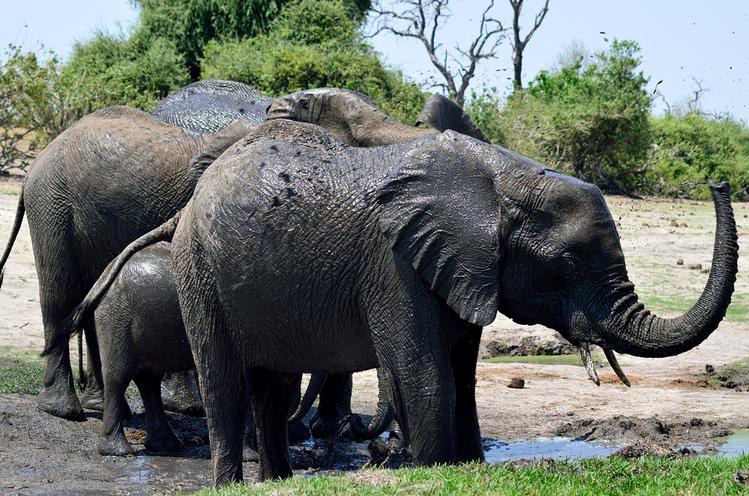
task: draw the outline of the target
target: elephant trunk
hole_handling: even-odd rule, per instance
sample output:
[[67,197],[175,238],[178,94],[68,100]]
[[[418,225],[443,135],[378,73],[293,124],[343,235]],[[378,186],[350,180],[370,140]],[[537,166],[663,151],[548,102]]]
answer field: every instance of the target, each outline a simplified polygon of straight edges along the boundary
[[716,211],[716,229],[712,264],[706,286],[698,300],[690,310],[676,318],[666,319],[653,315],[640,303],[631,283],[627,281],[620,284],[615,293],[621,295],[614,304],[611,323],[604,330],[599,343],[603,347],[641,357],[664,357],[680,354],[700,344],[716,329],[730,303],[738,268],[738,248],[736,227],[730,202],[730,192],[727,184],[716,185],[709,182]]
[[295,422],[303,418],[307,414],[315,400],[319,394],[327,378],[327,374],[319,373],[314,373],[311,376],[304,395],[295,412],[289,417],[288,422],[290,423]]
[[353,419],[350,423],[350,428],[353,439],[359,441],[374,439],[382,434],[387,429],[394,419],[394,411],[389,398],[390,385],[385,372],[380,366],[377,370],[378,380],[378,403],[376,412],[369,424],[365,428],[360,419]]

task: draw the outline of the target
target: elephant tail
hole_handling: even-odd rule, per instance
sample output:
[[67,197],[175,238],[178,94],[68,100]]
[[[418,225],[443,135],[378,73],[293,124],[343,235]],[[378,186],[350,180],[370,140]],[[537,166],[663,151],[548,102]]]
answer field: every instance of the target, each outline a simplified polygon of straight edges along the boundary
[[84,320],[94,311],[105,294],[118,275],[123,266],[134,254],[150,245],[163,241],[171,241],[181,216],[181,210],[162,225],[145,234],[131,243],[109,264],[83,300],[65,319],[64,325],[60,327],[63,331],[54,336],[45,347],[42,356],[47,356],[60,348],[71,336],[80,331]]
[[24,197],[24,191],[25,181],[23,182],[19,196],[14,223],[11,232],[10,237],[0,261],[0,286],[2,285],[4,273],[4,268],[21,227],[21,226],[25,212]]
[[351,419],[350,424],[350,430],[354,440],[360,441],[373,439],[381,435],[390,425],[394,419],[395,415],[394,409],[389,399],[390,384],[385,372],[382,367],[378,367],[377,371],[378,379],[378,403],[376,412],[368,426],[365,427],[358,415]]
[[311,377],[305,393],[296,410],[289,418],[289,423],[298,421],[306,415],[320,392],[327,378],[327,374],[321,373],[313,373]]

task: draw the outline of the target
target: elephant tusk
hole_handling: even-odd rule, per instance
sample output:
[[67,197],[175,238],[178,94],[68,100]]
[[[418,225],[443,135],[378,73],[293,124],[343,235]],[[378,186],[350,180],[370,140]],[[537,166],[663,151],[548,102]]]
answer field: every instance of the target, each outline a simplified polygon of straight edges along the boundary
[[604,348],[603,350],[606,357],[610,365],[620,380],[624,384],[628,387],[631,387],[631,384],[629,380],[620,365],[613,350],[608,349]]
[[589,345],[587,342],[582,342],[579,347],[580,352],[583,363],[590,379],[592,381],[598,386],[600,386],[600,380],[595,369],[591,355]]

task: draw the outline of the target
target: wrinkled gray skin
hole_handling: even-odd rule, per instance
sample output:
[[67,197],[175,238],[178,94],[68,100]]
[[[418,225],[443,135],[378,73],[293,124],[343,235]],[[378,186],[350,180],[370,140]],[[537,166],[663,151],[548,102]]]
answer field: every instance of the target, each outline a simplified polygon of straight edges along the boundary
[[219,131],[237,119],[244,119],[254,123],[259,123],[265,121],[267,109],[271,99],[249,86],[240,82],[223,80],[202,80],[184,87],[172,93],[163,100],[152,113],[156,119],[186,129],[202,133]]
[[[38,397],[38,408],[57,417],[79,420],[85,419],[81,405],[74,391],[64,320],[81,300],[105,267],[128,243],[167,220],[186,204],[202,171],[190,169],[191,158],[207,152],[214,157],[256,125],[242,120],[216,134],[201,135],[165,124],[138,110],[121,107],[114,107],[96,112],[80,120],[56,138],[40,153],[27,177],[21,194],[10,241],[0,263],[0,269],[6,262],[25,212],[27,216],[38,276],[46,347],[62,338],[66,342],[45,358],[43,386]],[[83,325],[94,370],[99,367],[94,322],[90,319]]]
[[[180,312],[171,264],[171,248],[168,242],[159,242],[136,253],[121,269],[97,307],[94,316],[101,359],[104,394],[103,427],[98,449],[100,454],[121,456],[134,452],[125,437],[123,427],[128,409],[124,392],[133,379],[142,397],[145,410],[147,436],[144,444],[149,451],[172,451],[181,448],[182,444],[170,427],[163,408],[160,385],[165,374],[187,371],[195,367]],[[248,433],[245,437],[243,459],[247,461],[258,459],[254,448],[254,427],[250,420]],[[296,439],[305,439],[310,436],[308,430],[305,436],[295,431]]]
[[[440,95],[430,95],[416,123],[421,127],[408,126],[397,121],[378,109],[367,96],[350,90],[331,88],[323,88],[298,92],[273,100],[268,110],[268,120],[285,119],[314,124],[322,126],[343,142],[352,146],[367,147],[389,145],[437,134],[445,130],[451,129],[487,142],[489,141],[457,104]],[[341,419],[351,414],[350,403],[352,383],[350,374],[334,374],[329,376],[321,393],[318,411],[310,423],[312,434],[316,437],[329,437],[338,431]],[[385,403],[380,401],[374,420],[367,429],[351,424],[351,436],[357,439],[369,439],[381,432],[386,418],[393,418]]]
[[581,348],[590,343],[636,356],[659,357],[681,353],[699,344],[717,327],[730,301],[737,270],[736,231],[726,185],[712,187],[717,216],[716,242],[707,286],[692,310],[674,319],[660,319],[642,307],[628,278],[616,226],[598,188],[552,171],[513,152],[451,132],[396,145],[367,149],[345,147],[315,127],[276,120],[262,124],[255,133],[232,147],[207,170],[182,215],[173,238],[173,258],[178,294],[206,405],[215,481],[218,485],[242,480],[242,428],[251,395],[258,429],[261,479],[291,476],[285,421],[299,372],[349,372],[382,366],[390,378],[392,400],[417,464],[451,463],[484,459],[474,398],[476,362],[481,330],[499,311],[521,323],[547,325]]
[[[184,87],[168,95],[151,114],[156,119],[184,129],[201,133],[215,132],[224,128],[236,120],[242,119],[254,123],[265,121],[266,111],[271,100],[253,88],[241,82],[222,80],[203,80]],[[203,409],[199,397],[197,382],[193,371],[174,374],[167,374],[162,382],[162,397],[167,410],[194,415],[203,415]],[[85,407],[94,407],[97,390],[88,387],[83,399]],[[203,167],[207,167],[218,155],[207,153],[202,155]],[[95,385],[94,380],[87,381]],[[224,151],[220,147],[218,152]]]
[[384,146],[438,134],[442,131],[451,129],[488,142],[486,138],[459,106],[445,98],[433,95],[428,100],[419,118],[420,123],[432,128],[416,127],[402,124],[378,109],[370,99],[364,95],[350,90],[330,88],[324,88],[297,92],[274,100],[268,109],[268,120],[286,119],[320,125],[343,142],[353,146],[362,147]]

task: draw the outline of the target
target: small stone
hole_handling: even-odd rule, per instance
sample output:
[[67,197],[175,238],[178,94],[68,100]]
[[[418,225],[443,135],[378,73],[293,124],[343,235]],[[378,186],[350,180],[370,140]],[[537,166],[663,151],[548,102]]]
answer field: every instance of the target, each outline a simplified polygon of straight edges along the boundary
[[684,265],[684,260],[681,258],[676,261],[676,265],[680,265],[678,266]]
[[692,270],[702,270],[702,265],[698,263],[699,264],[689,264],[687,267]]
[[706,364],[705,366],[705,370],[707,374],[711,374],[715,373],[715,367],[710,364]]
[[520,378],[512,378],[510,382],[507,387],[517,389],[523,389],[525,384],[525,383],[524,379]]
[[708,267],[701,269],[701,273],[708,273],[710,272],[710,268],[706,268]]
[[743,470],[745,471],[740,471],[736,472],[734,476],[734,480],[740,485],[749,486],[749,470]]
[[670,225],[672,227],[680,227],[680,224],[675,220],[671,220]]
[[686,223],[682,223],[678,226],[680,227],[687,228],[688,226],[688,224]]

